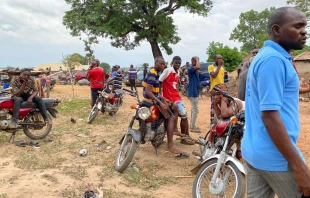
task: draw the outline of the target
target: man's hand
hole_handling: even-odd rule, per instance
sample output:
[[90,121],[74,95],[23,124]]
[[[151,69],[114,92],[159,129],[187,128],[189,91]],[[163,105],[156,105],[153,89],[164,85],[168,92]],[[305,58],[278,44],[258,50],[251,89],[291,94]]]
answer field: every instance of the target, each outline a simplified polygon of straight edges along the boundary
[[304,164],[300,166],[302,167],[297,168],[299,169],[295,171],[294,172],[296,181],[298,189],[298,190],[301,194],[302,192],[305,197],[310,196],[310,171],[306,164]]
[[33,98],[29,97],[27,101],[27,106],[32,106],[32,102]]

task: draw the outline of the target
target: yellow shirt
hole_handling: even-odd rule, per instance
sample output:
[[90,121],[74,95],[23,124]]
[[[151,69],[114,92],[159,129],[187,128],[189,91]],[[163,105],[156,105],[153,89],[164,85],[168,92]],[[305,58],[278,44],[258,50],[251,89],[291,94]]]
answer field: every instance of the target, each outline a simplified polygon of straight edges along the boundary
[[[223,67],[221,67],[218,74],[216,78],[213,78],[210,74],[210,92],[213,88],[213,87],[219,84],[224,84],[224,72],[225,72]],[[211,65],[209,67],[208,65],[208,69],[209,75],[211,72],[215,72],[217,68],[217,66]]]

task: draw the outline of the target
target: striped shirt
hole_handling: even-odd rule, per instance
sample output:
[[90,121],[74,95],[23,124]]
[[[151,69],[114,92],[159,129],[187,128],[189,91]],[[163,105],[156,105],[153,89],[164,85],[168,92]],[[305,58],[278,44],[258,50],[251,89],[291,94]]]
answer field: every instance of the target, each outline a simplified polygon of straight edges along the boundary
[[[24,88],[24,93],[31,94],[34,89],[38,90],[37,89],[37,87],[33,78],[30,77],[26,83],[25,90]],[[21,87],[23,83],[20,81],[21,79],[20,77],[16,77],[13,81],[11,85],[12,88],[12,92],[13,94],[20,90]]]
[[132,68],[128,71],[130,79],[136,79],[137,75],[137,73],[136,69]]
[[115,72],[115,77],[114,75],[115,79],[113,81],[113,88],[114,90],[121,89],[122,87],[122,73],[120,70]]
[[156,70],[154,68],[149,71],[151,72],[148,72],[145,79],[144,78],[143,87],[143,94],[144,98],[149,99],[150,99],[146,94],[145,90],[147,85],[151,85],[152,86],[151,90],[153,94],[154,94],[157,98],[159,93],[160,87],[160,85],[159,76]]

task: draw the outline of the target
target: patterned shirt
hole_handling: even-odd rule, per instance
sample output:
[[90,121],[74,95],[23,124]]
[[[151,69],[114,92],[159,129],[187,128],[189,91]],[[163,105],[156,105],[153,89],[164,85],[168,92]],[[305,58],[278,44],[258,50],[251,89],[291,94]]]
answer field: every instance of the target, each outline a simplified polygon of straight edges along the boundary
[[128,71],[130,79],[136,79],[137,75],[137,73],[136,69],[132,68]]
[[[37,87],[33,78],[29,78],[27,82],[26,83],[25,90],[24,88],[24,93],[29,94],[31,94],[34,89],[38,90],[37,89]],[[21,87],[23,83],[20,81],[21,79],[20,77],[16,77],[13,81],[11,85],[12,89],[12,93],[15,93],[20,90]]]
[[115,79],[113,81],[113,88],[114,90],[121,89],[122,87],[122,72],[120,71],[116,71],[115,74]]
[[146,94],[145,90],[147,85],[151,85],[152,86],[151,90],[153,94],[154,94],[157,98],[159,93],[160,87],[160,85],[159,76],[156,70],[154,68],[152,69],[151,69],[149,73],[147,73],[145,80],[144,78],[143,87],[143,94],[144,98],[149,99],[150,99]]

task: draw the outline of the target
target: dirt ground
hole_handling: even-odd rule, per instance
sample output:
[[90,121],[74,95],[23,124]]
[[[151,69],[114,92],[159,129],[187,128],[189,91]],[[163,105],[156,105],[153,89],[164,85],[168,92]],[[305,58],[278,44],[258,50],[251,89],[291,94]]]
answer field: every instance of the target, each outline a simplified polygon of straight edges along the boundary
[[[86,124],[85,120],[90,110],[88,101],[82,99],[90,99],[90,91],[88,86],[74,86],[75,98],[73,99],[71,85],[57,85],[51,93],[51,97],[60,99],[63,103],[58,106],[60,113],[58,118],[53,120],[54,124],[52,133],[47,137],[54,141],[50,142],[39,141],[42,147],[37,148],[28,146],[24,147],[18,147],[11,143],[6,142],[10,134],[1,133],[0,170],[0,198],[27,198],[42,197],[46,198],[61,197],[78,197],[87,189],[95,190],[104,197],[129,197],[160,198],[164,197],[175,198],[190,198],[194,177],[177,177],[181,176],[191,176],[190,170],[198,164],[193,154],[187,159],[176,160],[173,155],[166,152],[166,144],[161,146],[157,156],[150,143],[139,146],[131,166],[122,174],[117,173],[113,168],[114,159],[118,148],[118,143],[125,132],[133,113],[129,106],[135,102],[131,96],[125,95],[124,104],[114,117],[100,113],[92,124]],[[310,124],[309,120],[310,108],[310,102],[300,102],[301,131],[298,145],[306,159],[310,159],[309,147],[310,135]],[[208,131],[210,101],[209,97],[199,98],[199,105],[198,126],[204,130],[202,134],[190,134],[195,138],[202,136]],[[197,145],[191,146],[181,145],[179,141],[175,141],[176,146],[189,153],[199,149]],[[84,148],[88,150],[87,156],[80,157],[78,151]],[[190,104],[188,98],[183,98],[188,111],[190,111]],[[104,139],[107,143],[100,147],[93,146]],[[24,134],[20,133],[17,139],[29,140]],[[72,117],[76,120],[75,124],[69,121]],[[139,88],[139,94],[143,89]],[[71,110],[75,107],[79,109]]]

